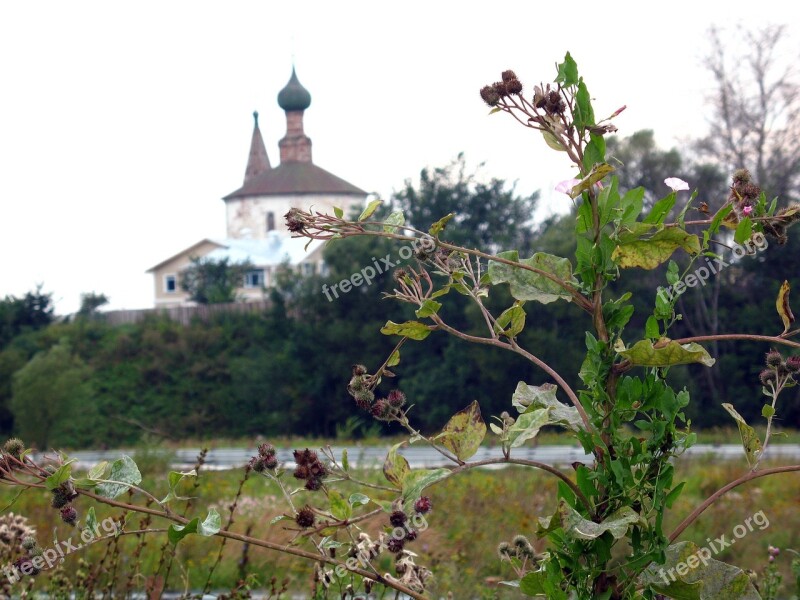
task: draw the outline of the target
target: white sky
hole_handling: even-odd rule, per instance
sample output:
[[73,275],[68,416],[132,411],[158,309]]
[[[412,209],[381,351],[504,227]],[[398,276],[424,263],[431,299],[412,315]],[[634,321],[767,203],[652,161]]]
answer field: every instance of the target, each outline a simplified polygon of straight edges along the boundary
[[553,80],[555,64],[570,50],[595,99],[595,113],[603,117],[626,103],[629,109],[615,121],[622,135],[652,127],[663,146],[703,133],[707,111],[702,100],[710,85],[699,63],[706,47],[703,34],[710,24],[768,23],[754,14],[775,16],[773,22],[797,25],[800,9],[778,1],[569,2],[383,2],[241,1],[223,2],[141,0],[136,2],[3,2],[0,7],[0,295],[22,295],[39,283],[54,295],[60,314],[77,310],[80,292],[97,291],[111,297],[111,309],[152,306],[152,278],[145,270],[204,237],[225,237],[224,196],[241,185],[256,108],[272,164],[278,164],[277,142],[285,133],[285,120],[275,98],[290,76],[293,55],[300,81],[313,95],[305,120],[315,163],[360,187],[387,196],[426,166],[443,166],[462,150],[472,165],[485,160],[484,175],[515,181],[521,194],[542,189],[541,216],[564,207],[565,197],[550,192],[556,183],[573,175],[565,158],[548,150],[538,135],[501,114],[489,116],[477,93],[480,87],[497,79],[501,70],[513,67],[529,91],[536,82]]

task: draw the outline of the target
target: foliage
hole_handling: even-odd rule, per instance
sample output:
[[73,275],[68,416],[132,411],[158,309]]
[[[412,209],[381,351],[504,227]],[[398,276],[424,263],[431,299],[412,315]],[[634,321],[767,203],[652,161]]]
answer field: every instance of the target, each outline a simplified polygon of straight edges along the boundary
[[81,304],[77,315],[81,317],[88,317],[96,314],[98,308],[109,303],[109,299],[106,295],[101,293],[90,292],[81,295]]
[[[784,391],[800,381],[800,356],[769,350],[755,381],[768,399],[759,416],[767,423],[763,437],[731,403],[722,404],[741,431],[744,472],[734,473],[727,485],[703,490],[694,507],[680,504],[689,482],[679,480],[674,459],[696,443],[686,408],[691,404],[689,391],[669,381],[675,366],[710,368],[718,361],[703,344],[726,340],[797,349],[788,276],[781,278],[770,308],[774,336],[751,332],[679,337],[679,286],[688,287],[700,259],[719,259],[712,247],[729,229],[744,248],[759,245],[769,237],[777,246],[788,242],[787,229],[800,219],[800,207],[769,202],[749,172],[739,168],[732,175],[727,201],[714,214],[694,221],[686,217],[697,194],[681,194],[689,185],[673,176],[663,181],[672,191],[648,204],[644,188],[622,189],[608,160],[605,136],[617,130],[610,118],[597,120],[589,90],[569,53],[558,66],[554,84],[535,85],[531,96],[512,70],[479,94],[492,111],[509,113],[569,160],[579,176],[558,186],[575,202],[573,259],[540,251],[500,250],[489,245],[484,251],[453,241],[463,220],[451,215],[433,215],[433,222],[383,212],[380,200],[372,201],[358,217],[290,210],[286,225],[296,235],[348,244],[347,238],[366,239],[360,249],[371,251],[387,241],[405,243],[414,259],[394,271],[386,296],[404,306],[402,318],[390,319],[380,329],[393,343],[342,346],[346,329],[356,329],[360,338],[371,314],[356,312],[332,334],[342,350],[317,359],[341,364],[347,351],[363,353],[369,366],[355,362],[346,388],[355,406],[377,422],[402,429],[409,440],[393,445],[382,465],[385,482],[365,481],[353,472],[347,455],[336,456],[330,446],[318,452],[298,448],[292,454],[294,465],[271,444],[262,442],[246,467],[226,518],[215,507],[195,507],[182,490],[198,472],[170,472],[163,500],[140,486],[143,475],[129,456],[94,467],[84,477],[74,477],[74,460],[61,453],[47,466],[35,461],[20,440],[8,440],[0,462],[0,477],[15,487],[48,489],[63,521],[74,526],[80,516],[73,504],[81,497],[167,523],[167,543],[174,547],[193,537],[221,537],[218,554],[202,591],[208,592],[226,541],[235,540],[315,562],[312,597],[368,595],[377,586],[418,600],[431,597],[433,573],[416,552],[433,506],[429,492],[472,469],[495,465],[539,469],[558,480],[550,501],[498,548],[498,558],[515,574],[503,584],[528,596],[602,600],[760,598],[751,577],[680,537],[700,516],[737,487],[765,477],[800,472],[800,465],[764,466],[783,410]],[[231,414],[243,409],[217,384],[233,376],[227,364],[241,358],[244,373],[253,365],[246,355],[227,356],[222,327],[180,334],[177,326],[164,322],[140,333],[137,345],[154,348],[147,364],[108,362],[112,369],[144,369],[151,388],[164,387],[184,396],[175,424],[202,429],[205,424],[231,422]],[[290,307],[277,291],[273,322],[283,337],[302,334],[275,372],[265,370],[302,408],[295,416],[303,425],[328,418],[332,386],[307,367],[338,308],[329,296]],[[529,370],[518,380],[510,403],[486,420],[489,412],[475,399],[450,416],[440,401],[471,374],[441,371],[441,364],[420,362],[414,347],[437,343],[444,353],[461,351],[442,343],[442,333],[513,357]],[[271,521],[283,524],[290,539],[268,539],[232,531],[235,509],[251,476],[274,483],[287,509]],[[575,339],[554,336],[549,351],[563,356],[571,345],[585,348],[578,372],[568,379],[523,334],[541,308],[557,304],[580,316],[583,330]],[[36,356],[15,377],[13,406],[23,428],[27,404],[17,398],[39,391],[34,385],[46,371],[69,375],[62,387],[78,390],[81,366],[65,341]],[[519,456],[519,449],[546,427],[561,429],[592,457],[567,471]],[[414,468],[400,450],[406,444],[425,443],[443,456],[448,467]],[[635,289],[643,298],[634,304],[629,275],[665,267],[663,289]],[[252,394],[262,387],[259,377],[243,378],[244,409],[252,424],[266,417]],[[417,368],[439,388],[428,397],[412,392],[397,374]],[[191,381],[173,381],[170,361],[179,366],[185,355],[206,347]],[[353,273],[340,289],[346,306],[362,308]],[[503,455],[495,458],[474,458],[490,432]],[[319,394],[298,397],[295,382],[306,378]],[[301,298],[297,291],[309,284],[287,279],[288,298]],[[38,557],[34,541],[21,559],[33,563]],[[32,435],[46,440],[53,434],[29,424]],[[642,305],[643,328],[628,327]],[[284,317],[293,309],[303,316],[296,325]],[[86,513],[85,524],[97,522],[93,507]],[[750,355],[750,365],[761,362],[762,350]],[[764,525],[762,510],[747,521]],[[418,424],[435,425],[434,434],[423,432]],[[502,384],[490,388],[492,397],[501,396]],[[289,370],[301,356],[305,367]],[[544,381],[528,379],[534,369]]]
[[26,331],[37,330],[53,322],[53,307],[51,294],[42,292],[42,286],[40,285],[33,291],[27,292],[21,299],[13,296],[8,296],[0,302],[0,349],[4,347],[15,337]]
[[249,260],[241,263],[231,263],[228,257],[217,259],[205,257],[192,257],[191,265],[182,272],[180,281],[181,289],[188,292],[190,300],[202,304],[214,304],[236,302],[236,290],[242,287],[245,275],[248,271],[254,269]]

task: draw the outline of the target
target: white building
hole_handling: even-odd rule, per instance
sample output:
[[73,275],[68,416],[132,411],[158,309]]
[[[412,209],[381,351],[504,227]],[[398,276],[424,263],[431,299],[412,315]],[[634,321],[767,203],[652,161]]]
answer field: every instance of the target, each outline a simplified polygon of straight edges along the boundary
[[353,207],[363,206],[366,192],[314,164],[312,160],[312,145],[303,128],[303,116],[311,101],[311,95],[300,83],[293,68],[290,80],[278,95],[278,104],[286,112],[287,134],[279,141],[280,163],[276,168],[271,166],[258,122],[258,112],[254,113],[254,127],[248,161],[242,186],[223,198],[226,205],[227,239],[204,239],[149,269],[154,276],[155,303],[156,307],[189,304],[188,294],[181,289],[181,272],[189,266],[193,258],[228,259],[229,263],[250,262],[255,268],[247,274],[238,295],[244,300],[261,300],[265,288],[272,286],[275,269],[286,262],[303,274],[320,273],[324,267],[322,259],[322,243],[316,240],[307,246],[309,239],[291,237],[283,217],[292,208],[333,213],[333,207],[339,207],[349,214]]

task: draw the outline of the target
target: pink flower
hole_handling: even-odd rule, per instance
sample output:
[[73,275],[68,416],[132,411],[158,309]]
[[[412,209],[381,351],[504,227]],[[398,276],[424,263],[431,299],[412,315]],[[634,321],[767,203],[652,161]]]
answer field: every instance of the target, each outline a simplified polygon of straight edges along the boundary
[[748,205],[742,209],[745,216],[750,216],[750,215],[753,211],[753,207]]
[[675,192],[685,190],[689,190],[689,184],[679,178],[675,177],[668,177],[663,182]]
[[580,183],[580,179],[573,179],[566,180],[561,182],[555,187],[555,191],[569,195],[571,197],[573,197],[571,192],[574,187]]

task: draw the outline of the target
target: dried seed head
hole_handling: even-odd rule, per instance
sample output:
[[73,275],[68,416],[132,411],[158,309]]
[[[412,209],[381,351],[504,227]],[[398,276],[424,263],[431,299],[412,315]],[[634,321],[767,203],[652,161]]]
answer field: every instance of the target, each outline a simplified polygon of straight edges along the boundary
[[307,447],[304,451],[299,451],[295,450],[293,453],[295,461],[298,465],[308,465],[317,461],[318,459],[316,452],[309,450]]
[[271,455],[263,458],[263,463],[265,468],[269,470],[277,469],[278,465],[278,460],[275,455]]
[[393,537],[388,540],[387,545],[387,549],[392,553],[397,554],[403,551],[404,543],[404,539],[398,539]]
[[367,370],[366,366],[360,364],[356,364],[352,366],[352,372],[353,376],[362,376],[366,374],[367,374]]
[[777,378],[776,373],[774,369],[765,369],[760,372],[759,376],[760,382],[761,380],[762,385],[767,386],[768,384],[776,382]]
[[387,419],[391,416],[392,408],[390,404],[385,399],[380,399],[373,404],[371,408],[371,413],[376,419],[383,420]]
[[417,513],[424,514],[428,513],[432,508],[432,503],[429,497],[423,496],[416,501],[414,505],[414,509]]
[[387,399],[388,403],[394,408],[401,408],[405,405],[406,401],[406,396],[402,391],[398,390],[393,390],[388,394]]
[[774,350],[772,350],[766,354],[765,361],[767,366],[772,367],[776,367],[780,366],[783,362],[783,358],[781,354]]
[[796,355],[788,358],[786,362],[786,366],[789,372],[794,373],[800,372],[800,356]]
[[77,510],[73,506],[69,505],[65,506],[61,509],[61,517],[64,522],[68,524],[73,526],[76,524],[78,516]]
[[507,83],[514,80],[517,80],[517,77],[513,70],[506,70],[502,72],[501,77],[503,82]]
[[310,491],[318,491],[322,486],[322,481],[317,478],[309,478],[305,484],[305,488]]
[[295,520],[298,526],[302,528],[308,528],[313,526],[315,521],[315,516],[313,510],[307,506],[296,513]]
[[410,542],[412,542],[416,540],[418,536],[418,534],[417,530],[410,529],[407,533],[405,539],[405,541]]
[[506,83],[506,87],[508,94],[514,94],[518,95],[522,93],[523,89],[522,83],[519,80],[515,79]]
[[364,389],[366,390],[359,391],[354,394],[354,397],[357,405],[364,410],[370,411],[371,405],[374,399],[374,393],[368,389]]
[[408,518],[405,512],[397,510],[391,513],[389,519],[390,523],[395,527],[402,527],[406,522]]
[[258,446],[258,454],[265,457],[269,456],[273,456],[276,454],[276,450],[274,446],[268,443],[265,443]]
[[480,95],[482,99],[487,105],[491,107],[495,107],[499,102],[501,98],[500,94],[498,94],[492,86],[484,86],[480,91]]
[[734,185],[739,184],[745,184],[751,182],[751,177],[750,172],[746,169],[737,169],[733,174],[732,178]]
[[5,453],[10,455],[19,460],[21,455],[24,450],[25,450],[25,446],[21,439],[17,438],[9,438],[5,443],[3,448]]
[[497,548],[497,552],[501,560],[505,559],[510,558],[511,552],[510,544],[507,542],[501,542]]

